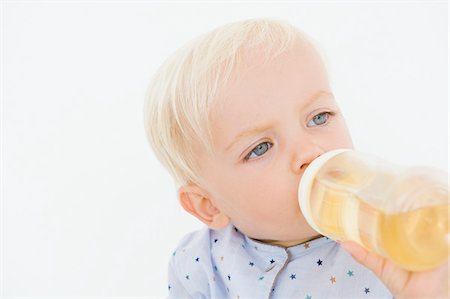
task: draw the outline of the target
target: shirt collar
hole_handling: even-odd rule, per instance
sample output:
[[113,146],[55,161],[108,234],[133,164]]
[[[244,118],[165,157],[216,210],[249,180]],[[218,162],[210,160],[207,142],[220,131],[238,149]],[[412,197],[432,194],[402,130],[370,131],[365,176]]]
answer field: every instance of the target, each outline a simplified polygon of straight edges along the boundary
[[237,230],[233,225],[232,227],[235,231],[242,234],[246,247],[250,247],[252,251],[256,251],[262,253],[268,253],[270,254],[285,255],[287,252],[290,257],[295,258],[302,256],[327,243],[334,243],[336,242],[324,236],[292,246],[288,247],[287,248],[279,245],[275,245],[264,243],[260,241],[251,238],[237,231]]

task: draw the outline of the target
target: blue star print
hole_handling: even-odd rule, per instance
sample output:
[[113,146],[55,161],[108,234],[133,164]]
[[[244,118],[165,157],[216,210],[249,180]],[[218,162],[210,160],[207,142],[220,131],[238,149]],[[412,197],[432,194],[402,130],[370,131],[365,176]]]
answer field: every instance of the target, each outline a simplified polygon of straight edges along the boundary
[[169,257],[169,280],[165,285],[168,299],[189,298],[207,298],[226,297],[232,299],[257,298],[289,298],[308,299],[327,298],[331,296],[342,298],[366,298],[393,299],[392,295],[370,271],[361,266],[348,255],[338,243],[322,237],[287,248],[262,243],[258,240],[254,240],[236,231],[232,225],[217,231],[206,228],[191,234],[181,242],[176,249],[171,251]]

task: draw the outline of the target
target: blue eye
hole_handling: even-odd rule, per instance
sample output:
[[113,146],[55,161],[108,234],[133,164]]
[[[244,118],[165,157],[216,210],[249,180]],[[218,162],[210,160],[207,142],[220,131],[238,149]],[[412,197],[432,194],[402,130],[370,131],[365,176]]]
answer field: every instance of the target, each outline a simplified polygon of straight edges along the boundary
[[[334,113],[332,112],[323,112],[319,114],[318,114],[311,119],[308,123],[307,126],[309,127],[314,126],[318,126],[322,125],[327,122],[330,115],[334,115]],[[314,124],[310,125],[312,121],[313,123]]]
[[244,160],[247,161],[250,159],[255,158],[261,156],[267,152],[272,146],[272,143],[268,142],[263,142],[259,144],[254,148],[253,148],[251,152],[244,157]]

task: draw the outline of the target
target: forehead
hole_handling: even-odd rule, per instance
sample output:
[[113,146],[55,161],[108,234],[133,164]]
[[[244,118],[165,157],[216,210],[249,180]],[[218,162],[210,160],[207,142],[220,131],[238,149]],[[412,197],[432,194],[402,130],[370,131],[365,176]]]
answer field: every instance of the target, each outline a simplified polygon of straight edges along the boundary
[[293,48],[265,64],[258,63],[263,58],[259,55],[248,57],[249,63],[247,68],[236,69],[229,82],[223,91],[211,114],[211,123],[214,143],[219,145],[230,137],[226,135],[238,134],[240,129],[251,126],[271,117],[278,110],[282,110],[295,105],[301,105],[303,101],[307,101],[321,90],[329,90],[326,72],[319,55],[310,44],[296,44]]

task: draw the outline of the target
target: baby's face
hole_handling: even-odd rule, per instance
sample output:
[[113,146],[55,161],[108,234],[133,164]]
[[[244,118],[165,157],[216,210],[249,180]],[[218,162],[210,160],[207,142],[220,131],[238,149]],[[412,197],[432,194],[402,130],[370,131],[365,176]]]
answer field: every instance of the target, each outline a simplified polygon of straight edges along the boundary
[[[200,166],[205,183],[204,187],[218,210],[230,218],[231,222],[242,232],[252,238],[287,246],[309,239],[317,234],[306,222],[299,207],[297,197],[299,182],[305,169],[312,160],[328,151],[339,148],[353,148],[352,141],[345,123],[330,89],[326,73],[316,53],[310,46],[298,45],[295,49],[280,56],[268,64],[251,69],[240,74],[240,79],[230,83],[223,98],[223,105],[217,106],[212,115],[212,127],[215,155],[201,159]],[[252,60],[258,61],[258,57],[253,56]]]

